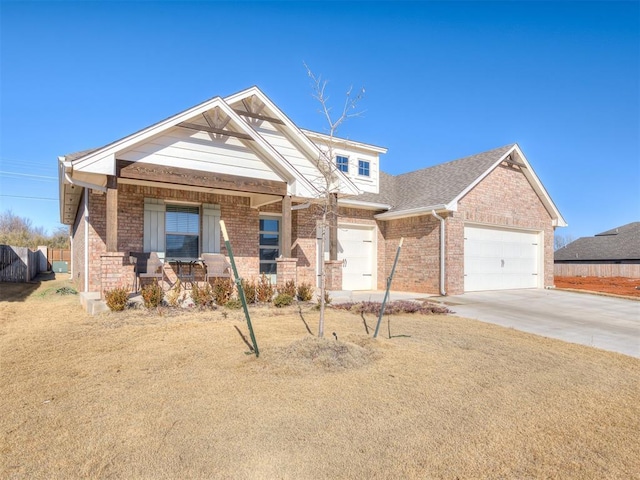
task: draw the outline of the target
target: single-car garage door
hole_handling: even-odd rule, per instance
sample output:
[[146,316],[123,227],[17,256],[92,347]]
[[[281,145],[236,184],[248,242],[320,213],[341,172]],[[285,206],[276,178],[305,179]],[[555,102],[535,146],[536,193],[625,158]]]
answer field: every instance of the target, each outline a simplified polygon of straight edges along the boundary
[[498,290],[526,288],[535,288],[539,286],[540,233],[534,232],[528,232],[472,226],[465,226],[464,233],[464,291]]
[[343,261],[343,269],[342,273],[344,290],[369,290],[373,288],[373,229],[369,227],[364,228],[339,226],[338,231],[338,259]]
[[[373,271],[375,262],[374,235],[374,228],[365,226],[339,225],[338,230],[338,260],[342,261],[342,289],[347,290],[370,290],[375,287]],[[329,242],[327,233],[324,255],[325,260],[329,260]],[[321,265],[319,261],[317,268],[319,286]],[[320,245],[320,240],[318,240],[318,248]]]

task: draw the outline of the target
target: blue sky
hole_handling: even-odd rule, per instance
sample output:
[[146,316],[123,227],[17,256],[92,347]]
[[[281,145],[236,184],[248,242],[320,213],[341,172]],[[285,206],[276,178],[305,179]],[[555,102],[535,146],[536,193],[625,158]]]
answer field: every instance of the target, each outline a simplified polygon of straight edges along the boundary
[[257,84],[298,126],[323,132],[325,124],[317,111],[303,62],[330,81],[329,90],[338,107],[348,86],[365,87],[364,114],[347,122],[337,135],[389,148],[382,160],[382,169],[395,175],[513,143],[517,141],[570,226],[557,232],[577,239],[640,219],[640,2],[280,2],[0,2],[0,211],[10,210],[51,231],[59,224],[57,156],[106,144],[215,96],[224,96]]

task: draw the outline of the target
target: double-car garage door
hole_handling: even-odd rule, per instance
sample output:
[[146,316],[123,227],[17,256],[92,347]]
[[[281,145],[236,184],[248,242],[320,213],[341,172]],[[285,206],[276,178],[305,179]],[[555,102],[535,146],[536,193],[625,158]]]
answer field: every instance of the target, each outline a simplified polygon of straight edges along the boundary
[[497,290],[527,288],[535,288],[539,286],[540,254],[541,243],[539,233],[523,231],[490,228],[477,226],[465,226],[464,233],[464,291]]

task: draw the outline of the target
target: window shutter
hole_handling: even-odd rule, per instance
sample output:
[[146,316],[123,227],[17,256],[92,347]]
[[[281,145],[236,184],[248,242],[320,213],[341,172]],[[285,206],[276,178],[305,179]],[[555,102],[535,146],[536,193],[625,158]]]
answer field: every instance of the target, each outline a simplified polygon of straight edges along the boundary
[[202,253],[220,253],[220,227],[219,223],[221,216],[219,205],[209,204],[203,204],[202,237]]
[[143,246],[144,252],[165,252],[165,206],[163,201],[159,199],[145,198],[144,205],[144,223]]

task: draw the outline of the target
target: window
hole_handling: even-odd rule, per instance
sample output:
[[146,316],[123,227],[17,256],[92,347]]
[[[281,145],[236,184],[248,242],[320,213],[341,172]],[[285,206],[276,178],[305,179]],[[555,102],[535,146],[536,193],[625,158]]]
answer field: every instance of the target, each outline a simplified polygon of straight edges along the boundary
[[220,218],[220,206],[215,204],[185,205],[165,204],[164,199],[150,198],[144,198],[143,252],[156,252],[161,253],[167,258],[197,258],[200,252],[213,253],[220,253],[221,238],[219,222]]
[[338,170],[348,173],[349,167],[349,161],[348,157],[342,156],[337,156],[336,159],[336,163]]
[[199,250],[200,216],[199,207],[192,206],[170,205],[166,205],[165,223],[166,239],[166,258],[197,258],[199,255]]
[[259,248],[260,274],[275,275],[277,271],[277,267],[276,260],[279,256],[280,240],[280,219],[272,217],[262,217],[259,221]]
[[362,176],[366,176],[369,177],[370,175],[370,163],[369,161],[359,160],[358,163],[358,175]]

